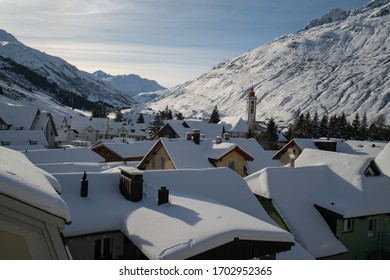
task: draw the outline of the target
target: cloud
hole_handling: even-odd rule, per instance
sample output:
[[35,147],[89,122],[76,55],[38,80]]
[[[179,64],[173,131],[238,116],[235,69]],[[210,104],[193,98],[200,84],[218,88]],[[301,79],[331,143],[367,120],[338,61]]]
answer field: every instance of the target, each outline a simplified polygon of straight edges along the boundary
[[[287,33],[297,31],[313,18],[321,15],[342,2],[335,0],[277,0],[269,1],[247,0],[240,1],[232,0],[117,0],[62,0],[58,1],[46,0],[0,0],[0,27],[11,33],[24,43],[30,46],[63,58],[82,69],[92,71],[102,68],[106,71],[115,74],[119,72],[139,74],[166,84],[185,82],[187,77],[194,78],[206,71],[222,60],[236,56]],[[367,0],[344,0],[341,4],[355,6]]]

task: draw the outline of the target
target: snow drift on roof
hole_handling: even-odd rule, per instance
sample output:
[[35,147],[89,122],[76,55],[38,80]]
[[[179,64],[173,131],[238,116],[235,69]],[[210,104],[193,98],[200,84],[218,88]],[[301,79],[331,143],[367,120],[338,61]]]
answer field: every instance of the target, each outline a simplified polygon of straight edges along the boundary
[[70,213],[68,207],[58,194],[57,192],[61,192],[61,187],[57,180],[51,175],[36,167],[21,153],[6,148],[0,147],[0,193],[21,201],[62,218],[69,222],[70,222]]

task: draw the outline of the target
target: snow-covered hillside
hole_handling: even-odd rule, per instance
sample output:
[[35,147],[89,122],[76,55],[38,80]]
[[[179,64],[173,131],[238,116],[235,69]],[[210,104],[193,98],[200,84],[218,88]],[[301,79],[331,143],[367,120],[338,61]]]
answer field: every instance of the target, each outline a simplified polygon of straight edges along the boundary
[[77,107],[77,102],[89,103],[100,100],[114,107],[122,107],[131,105],[134,100],[122,94],[114,88],[93,75],[78,69],[60,58],[48,55],[35,49],[30,48],[19,41],[12,35],[0,29],[0,80],[7,85],[8,89],[19,88],[11,94],[16,94],[20,100],[28,101],[29,97],[23,95],[24,88],[38,94],[47,94],[51,97],[64,103],[71,98]]
[[342,112],[351,117],[357,112],[362,115],[365,111],[370,121],[380,114],[390,115],[390,5],[389,0],[376,0],[359,9],[348,11],[334,10],[320,19],[312,22],[301,31],[278,38],[273,41],[239,57],[222,62],[207,73],[195,80],[161,92],[148,106],[157,110],[161,110],[168,106],[173,110],[181,111],[185,116],[200,117],[209,116],[216,104],[221,115],[245,116],[245,98],[249,90],[253,85],[257,96],[257,115],[260,120],[271,116],[280,121],[291,121],[299,111],[313,114],[316,110],[320,116],[324,114],[341,114]]
[[94,75],[110,85],[122,93],[130,97],[132,97],[137,94],[142,93],[157,91],[167,89],[160,85],[155,81],[146,79],[134,74],[124,75],[118,75],[114,76],[106,73],[100,70],[93,73]]

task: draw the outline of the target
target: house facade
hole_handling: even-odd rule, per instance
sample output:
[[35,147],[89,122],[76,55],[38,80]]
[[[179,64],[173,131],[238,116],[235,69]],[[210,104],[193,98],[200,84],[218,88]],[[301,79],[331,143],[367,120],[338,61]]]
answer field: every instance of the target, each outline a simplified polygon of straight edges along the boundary
[[373,259],[381,259],[390,260],[390,226],[389,228],[390,218],[389,213],[375,215],[346,218],[339,214],[317,206],[317,209],[325,219],[333,233],[345,246],[349,251],[339,255],[338,255],[328,257],[324,259],[334,260]]
[[201,140],[198,134],[199,140],[187,139],[172,139],[160,138],[142,160],[138,166],[139,169],[144,170],[178,169],[193,168],[227,167],[233,170],[241,176],[243,177],[248,175],[247,170],[247,162],[255,160],[254,158],[244,150],[235,144],[229,143],[215,143],[210,139],[205,139]]
[[252,190],[271,218],[283,228],[291,232],[302,246],[317,259],[341,260],[366,259],[389,259],[390,209],[389,190],[390,179],[387,175],[381,172],[380,167],[371,157],[310,149],[304,149],[295,163],[294,168],[267,168],[245,178]]
[[99,140],[96,144],[91,147],[91,150],[98,154],[104,158],[106,162],[130,162],[141,161],[156,141],[141,141],[125,142],[125,143],[118,141],[103,141]]
[[[55,138],[58,134],[54,120],[52,114],[48,112],[45,112],[36,107],[12,106],[8,106],[0,103],[0,131],[42,131],[46,139],[46,146],[49,148],[53,148],[56,146],[55,142]],[[25,140],[31,140],[30,138]],[[27,135],[25,134],[20,136]],[[9,145],[13,145],[12,143]]]
[[27,203],[23,203],[6,195],[0,194],[0,248],[0,259],[7,260],[34,260],[69,259],[69,256],[64,245],[64,241],[59,233],[65,228],[65,220],[57,217],[30,205]]

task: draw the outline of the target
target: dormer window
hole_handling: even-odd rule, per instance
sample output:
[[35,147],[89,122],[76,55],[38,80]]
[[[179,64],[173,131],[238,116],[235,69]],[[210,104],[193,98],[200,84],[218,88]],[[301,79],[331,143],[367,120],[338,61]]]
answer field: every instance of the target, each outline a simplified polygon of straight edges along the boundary
[[348,219],[344,219],[343,222],[343,232],[351,232],[353,229],[353,220],[350,218],[346,218]]
[[367,176],[379,176],[381,174],[379,169],[373,160],[372,160],[369,165],[364,172],[364,175]]

